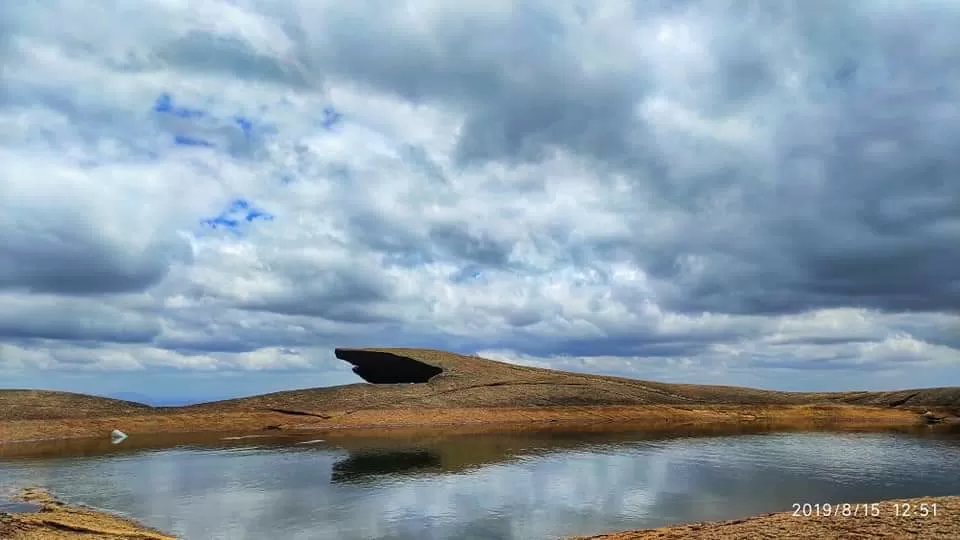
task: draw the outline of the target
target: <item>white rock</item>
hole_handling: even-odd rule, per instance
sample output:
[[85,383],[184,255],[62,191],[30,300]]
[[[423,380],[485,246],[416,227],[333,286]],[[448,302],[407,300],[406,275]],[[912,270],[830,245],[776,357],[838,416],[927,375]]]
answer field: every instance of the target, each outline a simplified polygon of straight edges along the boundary
[[112,444],[118,444],[124,440],[129,436],[123,432],[119,430],[115,429],[111,433]]

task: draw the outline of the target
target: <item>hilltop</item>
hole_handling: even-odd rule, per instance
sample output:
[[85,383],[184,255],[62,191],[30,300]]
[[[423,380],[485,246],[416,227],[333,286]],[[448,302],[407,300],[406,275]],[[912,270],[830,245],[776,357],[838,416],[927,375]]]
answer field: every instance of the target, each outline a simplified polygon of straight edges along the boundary
[[151,411],[152,407],[141,403],[68,392],[37,390],[0,390],[0,420],[38,420],[54,418],[83,418],[99,416],[138,414]]
[[359,349],[337,348],[336,357],[354,365],[354,373],[369,382],[335,387],[287,391],[189,406],[183,408],[197,410],[260,410],[273,408],[305,411],[330,410],[394,409],[401,408],[594,406],[601,405],[678,405],[701,404],[754,405],[836,403],[890,407],[905,406],[960,408],[960,388],[938,388],[877,392],[810,393],[772,391],[744,387],[663,383],[610,376],[574,373],[519,365],[436,350],[375,348]]

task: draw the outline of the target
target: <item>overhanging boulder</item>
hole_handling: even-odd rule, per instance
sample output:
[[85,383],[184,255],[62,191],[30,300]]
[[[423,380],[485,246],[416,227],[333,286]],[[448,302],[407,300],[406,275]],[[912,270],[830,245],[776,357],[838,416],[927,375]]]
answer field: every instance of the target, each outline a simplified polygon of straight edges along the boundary
[[353,372],[369,383],[382,384],[425,383],[433,377],[442,373],[444,369],[407,357],[384,352],[337,348],[335,352],[336,357],[354,365]]

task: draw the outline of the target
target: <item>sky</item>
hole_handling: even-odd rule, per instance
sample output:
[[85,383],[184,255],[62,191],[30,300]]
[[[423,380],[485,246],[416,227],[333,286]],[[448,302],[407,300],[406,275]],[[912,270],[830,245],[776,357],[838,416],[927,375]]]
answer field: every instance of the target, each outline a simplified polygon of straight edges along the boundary
[[515,1],[141,0],[0,2],[0,387],[44,388],[162,400],[199,400],[361,381],[332,353],[335,346],[402,346],[438,348],[530,365],[674,382],[733,384],[788,390],[884,389],[960,385],[960,35],[960,4],[951,0],[800,1],[535,0]]

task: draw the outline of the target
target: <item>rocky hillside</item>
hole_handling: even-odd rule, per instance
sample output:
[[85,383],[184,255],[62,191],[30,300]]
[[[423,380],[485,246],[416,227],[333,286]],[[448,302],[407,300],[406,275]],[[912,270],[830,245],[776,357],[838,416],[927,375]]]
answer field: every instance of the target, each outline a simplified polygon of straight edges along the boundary
[[354,372],[368,382],[335,387],[295,390],[180,407],[157,408],[133,402],[61,392],[18,390],[0,390],[0,420],[68,418],[185,412],[268,411],[321,416],[327,411],[357,411],[367,409],[433,409],[475,407],[489,408],[612,405],[765,405],[840,403],[885,407],[960,411],[960,387],[877,392],[807,393],[781,392],[741,387],[662,383],[607,376],[580,374],[516,365],[475,357],[428,349],[336,349],[336,356],[354,365]]
[[284,409],[298,411],[381,409],[400,408],[585,406],[592,405],[787,404],[846,403],[887,407],[902,406],[960,408],[960,388],[943,388],[886,392],[810,393],[778,392],[741,387],[660,383],[608,376],[580,374],[516,365],[475,357],[428,349],[336,349],[336,357],[353,364],[356,375],[374,384],[358,384],[329,388],[289,391],[192,406],[196,408],[240,409]]

